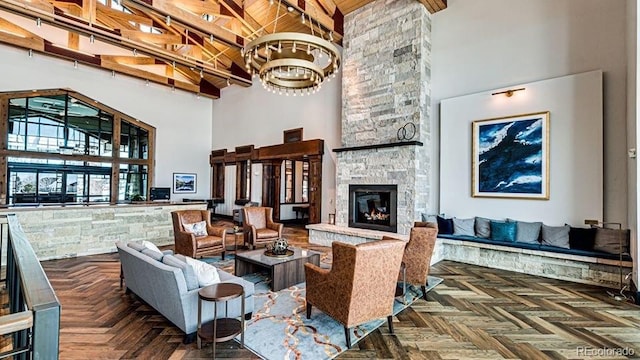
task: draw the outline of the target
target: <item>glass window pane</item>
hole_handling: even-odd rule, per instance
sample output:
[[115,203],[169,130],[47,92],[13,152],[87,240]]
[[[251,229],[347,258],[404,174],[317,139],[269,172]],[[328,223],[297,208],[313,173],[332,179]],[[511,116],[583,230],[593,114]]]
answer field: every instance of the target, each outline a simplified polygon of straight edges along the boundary
[[9,196],[12,201],[10,203],[14,204],[19,203],[37,203],[36,194],[36,178],[37,176],[35,172],[11,172],[11,175],[9,179]]
[[111,180],[110,182],[110,175],[101,175],[89,174],[89,202],[109,202]]
[[147,200],[147,187],[148,171],[147,166],[121,164],[119,179],[120,178],[118,200],[121,201],[130,201]]

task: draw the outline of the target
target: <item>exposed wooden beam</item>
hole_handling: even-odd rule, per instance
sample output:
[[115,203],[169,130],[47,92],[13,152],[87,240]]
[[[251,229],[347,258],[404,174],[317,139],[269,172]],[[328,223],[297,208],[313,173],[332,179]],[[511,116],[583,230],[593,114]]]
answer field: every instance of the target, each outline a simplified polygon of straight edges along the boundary
[[0,17],[0,42],[38,51],[44,51],[44,40],[38,36]]
[[131,14],[116,10],[113,9],[99,3],[97,3],[97,11],[100,17],[107,16],[115,20],[119,20],[120,22],[129,23],[130,20],[135,23],[144,25],[149,27],[153,25],[153,21],[147,17],[141,16],[135,14]]
[[433,14],[441,10],[442,10],[446,9],[447,5],[447,0],[417,0],[424,5],[431,14]]
[[124,38],[155,44],[183,44],[182,36],[170,34],[165,34],[147,33],[134,30],[121,29],[121,33]]
[[321,6],[328,15],[333,16],[337,8],[337,6],[333,0],[309,0]]
[[198,16],[177,6],[173,1],[167,0],[147,0],[150,4],[140,0],[121,0],[125,6],[135,8],[145,12],[156,12],[164,16],[168,15],[173,19],[183,24],[189,24],[195,30],[203,34],[211,35],[218,40],[235,47],[240,48],[244,46],[244,40],[238,37],[225,29],[205,20]]
[[149,65],[156,64],[156,60],[152,57],[138,56],[124,56],[104,55],[100,55],[101,61],[114,62],[125,65]]
[[82,7],[82,16],[91,23],[95,23],[96,21],[96,16],[97,4],[96,0],[83,0]]

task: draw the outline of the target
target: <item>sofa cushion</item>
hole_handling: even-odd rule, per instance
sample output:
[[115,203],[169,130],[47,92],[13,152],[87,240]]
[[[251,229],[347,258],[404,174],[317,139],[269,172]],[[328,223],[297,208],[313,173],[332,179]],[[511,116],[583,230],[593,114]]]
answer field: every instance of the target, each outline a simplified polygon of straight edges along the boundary
[[157,261],[162,261],[164,254],[161,252],[156,251],[151,249],[146,248],[142,250],[141,253],[144,254]]
[[186,232],[193,233],[196,237],[203,236],[209,235],[207,233],[206,225],[206,221],[195,222],[197,223],[187,224],[183,224],[183,226]]
[[438,233],[445,234],[453,234],[453,223],[452,219],[448,219],[438,216],[436,218],[438,226]]
[[182,270],[188,290],[198,289],[199,287],[198,279],[194,270],[191,265],[187,264],[185,260],[181,260],[178,256],[170,255],[165,255],[162,260],[164,264],[178,268]]
[[155,254],[151,255],[147,252],[146,254],[144,250],[144,248],[141,252],[159,261],[161,261],[161,260],[164,255],[160,249],[154,243],[144,240],[143,239],[142,244],[146,249],[147,249],[155,253]]
[[542,224],[542,244],[545,245],[559,247],[568,249],[570,248],[569,237],[570,225],[558,226],[549,226]]
[[454,218],[452,219],[453,223],[453,234],[458,235],[475,236],[475,232],[474,228],[475,218],[465,219]]
[[494,221],[490,221],[491,235],[491,239],[497,241],[516,242],[517,225],[515,222],[508,222]]
[[539,244],[540,234],[542,223],[540,222],[528,222],[516,221],[517,227],[516,241],[519,242],[524,243]]
[[490,238],[490,233],[491,235],[490,228],[490,219],[480,217],[476,217],[475,220],[475,236],[479,237],[480,238]]
[[596,233],[597,228],[582,228],[570,227],[569,238],[570,248],[573,249],[592,251],[594,250],[595,239]]
[[127,246],[137,251],[141,251],[147,248],[140,242],[136,241],[132,241],[127,244]]
[[219,283],[220,279],[217,269],[213,266],[204,262],[194,259],[190,257],[185,257],[186,263],[192,266],[194,270],[197,277],[199,286],[203,287]]
[[596,228],[594,250],[612,254],[629,253],[629,243],[630,231],[626,229],[625,230],[619,229]]

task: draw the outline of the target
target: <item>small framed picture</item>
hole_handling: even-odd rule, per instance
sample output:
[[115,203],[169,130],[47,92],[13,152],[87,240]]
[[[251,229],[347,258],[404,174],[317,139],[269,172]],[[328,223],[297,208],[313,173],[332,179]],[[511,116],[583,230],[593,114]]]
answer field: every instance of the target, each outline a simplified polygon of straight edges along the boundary
[[197,183],[196,184],[197,179],[197,175],[194,173],[173,173],[173,193],[196,193]]

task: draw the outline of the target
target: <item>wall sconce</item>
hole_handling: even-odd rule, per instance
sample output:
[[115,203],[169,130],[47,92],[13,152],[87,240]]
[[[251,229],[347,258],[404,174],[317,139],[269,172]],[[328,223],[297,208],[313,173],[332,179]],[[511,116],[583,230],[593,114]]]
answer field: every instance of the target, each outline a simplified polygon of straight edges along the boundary
[[511,97],[513,96],[515,92],[525,90],[525,88],[519,88],[515,89],[509,89],[504,91],[492,93],[492,96],[504,94],[507,97]]

